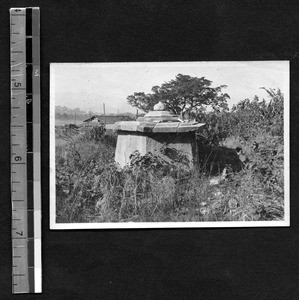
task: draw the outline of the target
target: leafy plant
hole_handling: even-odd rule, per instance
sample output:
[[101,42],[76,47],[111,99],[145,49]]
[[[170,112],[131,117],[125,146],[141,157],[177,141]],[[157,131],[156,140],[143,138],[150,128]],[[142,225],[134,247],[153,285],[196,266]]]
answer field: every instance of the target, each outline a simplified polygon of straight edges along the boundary
[[160,86],[156,86],[152,87],[152,94],[146,94],[143,92],[136,92],[132,95],[127,96],[128,103],[133,106],[141,109],[147,112],[153,109],[154,105],[160,101],[164,103],[167,109],[176,114],[184,113],[190,115],[198,114],[200,111],[204,111],[207,106],[212,107],[214,111],[222,111],[228,109],[227,102],[229,95],[225,93],[222,93],[222,89],[226,87],[224,84],[218,87],[211,87],[212,82],[203,77],[200,78],[196,77],[192,77],[188,75],[178,74],[175,79],[169,81],[164,83]]

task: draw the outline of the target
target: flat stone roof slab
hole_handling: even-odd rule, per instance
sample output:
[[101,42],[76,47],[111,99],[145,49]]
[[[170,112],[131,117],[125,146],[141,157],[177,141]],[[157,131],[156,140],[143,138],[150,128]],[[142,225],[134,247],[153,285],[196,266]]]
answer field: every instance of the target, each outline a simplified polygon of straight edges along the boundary
[[142,132],[153,132],[154,128],[155,128],[156,124],[150,123],[144,123],[142,124],[137,126],[137,131]]
[[165,122],[155,123],[151,122],[129,121],[122,121],[109,126],[107,125],[107,129],[118,131],[145,132],[143,133],[160,132],[170,133],[175,132],[193,132],[198,130],[206,124],[202,123],[194,123],[172,122]]
[[180,123],[180,125],[178,127],[178,132],[189,132],[193,131],[191,132],[197,131],[206,124],[204,123],[200,123],[189,125],[191,124],[185,123]]

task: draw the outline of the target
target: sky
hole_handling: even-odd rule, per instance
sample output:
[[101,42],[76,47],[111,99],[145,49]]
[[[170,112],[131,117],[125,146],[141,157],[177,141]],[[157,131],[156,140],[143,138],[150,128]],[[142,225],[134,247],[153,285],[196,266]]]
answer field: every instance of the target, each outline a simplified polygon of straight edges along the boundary
[[50,66],[50,85],[51,101],[55,101],[55,106],[66,106],[73,109],[77,107],[84,111],[91,111],[99,113],[103,113],[103,103],[105,103],[106,113],[121,113],[130,112],[135,113],[137,110],[128,104],[126,98],[135,92],[141,92],[150,93],[153,86],[160,85],[173,79],[179,73],[196,77],[204,77],[212,82],[212,88],[223,84],[228,86],[222,91],[226,93],[231,97],[228,101],[229,107],[246,98],[252,99],[256,95],[262,99],[267,99],[267,92],[260,87],[271,88],[280,88],[287,100],[289,93],[289,61],[256,61],[254,62],[176,62],[142,63],[52,63]]

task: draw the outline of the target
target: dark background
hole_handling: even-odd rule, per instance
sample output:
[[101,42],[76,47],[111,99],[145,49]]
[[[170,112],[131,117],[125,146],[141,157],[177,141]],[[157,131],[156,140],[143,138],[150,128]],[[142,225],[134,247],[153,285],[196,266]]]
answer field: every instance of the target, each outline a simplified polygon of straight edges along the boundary
[[[298,161],[295,156],[298,150],[298,116],[299,80],[298,76],[299,54],[299,1],[252,0],[232,1],[161,1],[157,0],[105,1],[50,1],[0,1],[0,51],[1,66],[0,79],[1,94],[0,99],[0,166],[1,170],[0,183],[0,298],[60,298],[73,299],[77,298],[96,299],[299,299],[299,277],[298,264],[299,258],[298,201]],[[291,70],[291,187],[291,228],[273,228],[138,230],[111,230],[49,231],[49,62],[131,62],[154,61],[197,61],[201,60],[290,60]],[[42,128],[43,241],[43,295],[11,296],[10,175],[9,126],[10,122],[9,31],[9,7],[39,6],[41,10]]]

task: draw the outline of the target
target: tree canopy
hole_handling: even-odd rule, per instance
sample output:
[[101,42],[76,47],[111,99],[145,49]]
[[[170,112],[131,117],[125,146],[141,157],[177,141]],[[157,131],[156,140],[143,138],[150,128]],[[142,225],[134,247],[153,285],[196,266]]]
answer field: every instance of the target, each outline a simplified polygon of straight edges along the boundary
[[178,74],[175,79],[169,81],[164,83],[160,86],[155,86],[151,88],[152,93],[146,94],[143,92],[135,92],[134,94],[127,97],[127,102],[134,107],[136,107],[146,112],[153,109],[154,105],[160,101],[165,105],[167,109],[178,115],[182,113],[187,114],[191,116],[199,112],[203,112],[209,106],[216,111],[228,110],[227,100],[230,96],[226,93],[222,93],[222,89],[227,87],[224,85],[217,87],[211,87],[212,81],[208,80],[204,77],[199,78],[197,77],[192,77],[188,75]]

